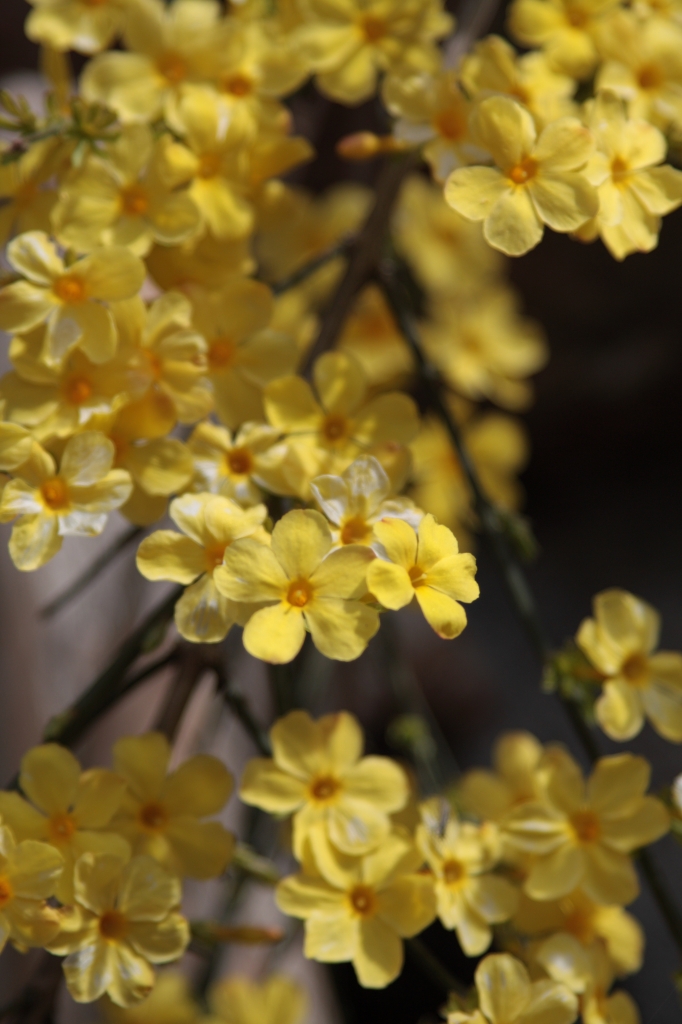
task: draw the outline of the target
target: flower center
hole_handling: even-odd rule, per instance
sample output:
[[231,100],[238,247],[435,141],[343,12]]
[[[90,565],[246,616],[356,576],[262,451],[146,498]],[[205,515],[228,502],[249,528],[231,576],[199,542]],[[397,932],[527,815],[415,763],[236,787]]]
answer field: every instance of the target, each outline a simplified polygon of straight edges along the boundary
[[158,71],[166,78],[168,82],[173,84],[178,83],[186,77],[188,70],[185,60],[178,54],[171,51],[167,51],[159,56],[156,63]]
[[599,820],[597,816],[594,812],[588,810],[574,813],[570,819],[571,825],[576,838],[581,843],[592,843],[598,841],[601,835],[601,828]]
[[41,492],[42,498],[46,506],[52,510],[58,510],[67,508],[69,504],[69,494],[68,487],[64,480],[58,476],[46,481],[41,487]]
[[349,900],[353,911],[360,917],[371,917],[375,911],[377,901],[374,891],[367,886],[359,885],[353,888],[349,894]]
[[614,182],[619,183],[623,181],[629,174],[629,165],[622,157],[618,156],[612,160],[611,167],[611,172]]
[[112,941],[119,941],[123,939],[127,933],[128,929],[128,923],[124,915],[118,910],[111,909],[104,912],[99,919],[99,932],[104,939]]
[[93,387],[90,381],[83,377],[76,376],[67,379],[63,387],[63,393],[67,403],[78,406],[86,402],[91,396],[93,392]]
[[361,20],[361,27],[367,43],[373,43],[377,42],[387,34],[388,27],[385,19],[379,16],[368,14]]
[[290,605],[297,608],[302,608],[309,603],[313,595],[313,589],[308,581],[304,579],[299,579],[290,584],[287,594],[287,600]]
[[143,829],[150,832],[161,832],[167,825],[169,818],[168,812],[162,804],[155,802],[149,802],[141,807],[138,813],[138,822]]
[[9,880],[6,876],[0,876],[0,910],[13,899],[14,893],[13,888]]
[[630,684],[636,686],[644,686],[648,683],[650,674],[647,658],[643,655],[638,653],[630,656],[621,668],[621,673]]
[[321,776],[314,779],[311,784],[309,789],[310,795],[314,801],[322,803],[328,802],[338,793],[341,788],[339,781],[331,776]]
[[206,547],[205,552],[205,559],[208,573],[212,573],[217,567],[223,563],[224,554],[226,545],[217,544]]
[[595,937],[592,916],[584,911],[575,909],[567,915],[564,921],[564,928],[580,942],[586,945],[591,943]]
[[419,565],[414,565],[407,571],[414,588],[422,584],[425,576],[426,575],[423,569]]
[[253,91],[253,81],[246,75],[242,73],[237,73],[227,76],[223,80],[223,90],[237,97],[244,97],[250,95]]
[[515,185],[524,185],[536,175],[538,170],[538,163],[532,157],[526,157],[523,161],[512,168],[508,173],[509,178]]
[[210,344],[208,354],[208,362],[210,370],[221,370],[231,365],[234,361],[236,353],[236,346],[228,337],[220,337],[213,340]]
[[566,13],[567,19],[570,25],[575,28],[584,28],[587,24],[589,19],[585,10],[580,7],[574,6],[569,6]]
[[325,419],[322,428],[322,433],[325,439],[330,442],[334,442],[342,439],[348,434],[348,423],[345,417],[339,414],[329,414]]
[[87,298],[85,282],[78,275],[67,274],[56,279],[53,285],[53,293],[63,302],[69,304],[77,304],[82,302]]
[[345,522],[341,530],[340,539],[343,544],[364,543],[372,534],[372,529],[361,516],[355,516]]
[[220,154],[210,153],[205,153],[200,157],[198,170],[197,173],[200,178],[207,179],[215,177],[219,174],[221,168],[222,160]]
[[122,190],[120,198],[123,211],[127,214],[133,216],[141,216],[148,210],[149,204],[149,197],[146,189],[141,184],[133,184]]
[[643,90],[655,90],[660,88],[664,82],[664,78],[660,67],[653,65],[644,65],[639,71],[637,78],[639,86]]
[[439,113],[436,118],[434,124],[436,129],[440,135],[449,140],[454,141],[459,140],[465,137],[467,130],[467,122],[460,109],[456,107],[451,107]]
[[253,459],[249,450],[245,448],[234,448],[226,455],[226,462],[229,470],[232,474],[241,476],[248,475],[251,471],[253,467]]
[[462,863],[454,858],[443,863],[442,869],[444,882],[448,885],[455,885],[463,879],[466,875],[466,871]]
[[48,831],[51,841],[58,844],[69,840],[77,830],[76,823],[72,815],[66,813],[53,815],[48,822]]

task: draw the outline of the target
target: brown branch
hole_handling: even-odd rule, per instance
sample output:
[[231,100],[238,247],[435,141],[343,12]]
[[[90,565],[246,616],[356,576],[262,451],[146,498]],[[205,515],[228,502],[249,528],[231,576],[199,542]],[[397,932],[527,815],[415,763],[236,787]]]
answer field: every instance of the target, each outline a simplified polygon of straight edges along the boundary
[[486,33],[494,19],[500,6],[500,0],[469,0],[463,6],[462,12],[458,14],[458,30],[446,46],[444,53],[444,65],[448,68],[453,68],[457,66],[460,60],[469,50],[475,41]]
[[177,674],[170,684],[166,699],[157,718],[154,729],[162,733],[172,742],[177,732],[185,711],[196,686],[209,667],[204,652],[203,645],[183,644],[181,648],[179,668]]

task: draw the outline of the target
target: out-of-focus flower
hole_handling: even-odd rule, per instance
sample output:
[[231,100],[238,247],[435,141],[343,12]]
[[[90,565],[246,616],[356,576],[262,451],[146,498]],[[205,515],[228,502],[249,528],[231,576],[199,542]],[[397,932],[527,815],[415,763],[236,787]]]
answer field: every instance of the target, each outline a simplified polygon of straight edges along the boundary
[[17,843],[10,829],[0,824],[0,953],[9,940],[22,950],[32,946],[43,946],[54,938],[59,928],[59,913],[47,904],[47,899],[55,894],[64,865],[63,857],[53,846],[29,838]]
[[491,954],[480,962],[476,970],[475,979],[480,1009],[471,1014],[458,1011],[448,1013],[447,1024],[532,1024],[539,1019],[545,1024],[571,1024],[577,1018],[579,1006],[577,998],[565,985],[547,980],[531,981],[527,970],[519,960],[507,954]]
[[291,979],[281,975],[271,975],[262,982],[240,977],[230,977],[222,980],[211,988],[208,999],[213,1020],[222,1024],[300,1024],[307,1007],[306,993],[301,986]]
[[509,25],[512,32],[522,44],[532,47],[542,47],[552,66],[561,72],[579,78],[587,77],[596,65],[598,58],[595,36],[602,21],[620,5],[620,0],[514,0],[509,14]]

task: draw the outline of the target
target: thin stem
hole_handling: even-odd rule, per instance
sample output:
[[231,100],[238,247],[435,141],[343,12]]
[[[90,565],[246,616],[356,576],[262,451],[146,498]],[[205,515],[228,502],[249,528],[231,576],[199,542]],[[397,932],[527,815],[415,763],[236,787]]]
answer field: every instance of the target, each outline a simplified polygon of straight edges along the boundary
[[231,689],[227,673],[223,665],[218,664],[211,666],[217,677],[218,689],[226,703],[241,723],[261,754],[267,757],[271,756],[271,745],[267,734],[255,719],[245,698],[240,694]]
[[407,952],[419,966],[425,975],[429,977],[446,995],[452,993],[459,995],[463,994],[461,984],[447,969],[420,938],[415,937],[405,940]]
[[179,669],[175,678],[171,683],[165,702],[154,726],[155,730],[162,733],[172,742],[175,737],[184,714],[195,688],[208,666],[204,658],[201,648],[196,645],[183,644],[179,659]]
[[122,535],[111,545],[77,578],[50,602],[41,609],[39,613],[42,618],[50,618],[59,611],[82,591],[88,587],[97,577],[115,558],[121,552],[145,532],[142,527],[132,527]]
[[306,280],[322,267],[340,256],[347,255],[355,240],[351,237],[343,239],[333,246],[317,256],[285,278],[271,286],[273,294],[278,296],[295,287]]
[[452,68],[457,66],[460,60],[470,49],[473,43],[485,33],[493,21],[500,6],[500,0],[468,0],[458,12],[458,30],[452,38],[446,45],[444,55],[444,67]]

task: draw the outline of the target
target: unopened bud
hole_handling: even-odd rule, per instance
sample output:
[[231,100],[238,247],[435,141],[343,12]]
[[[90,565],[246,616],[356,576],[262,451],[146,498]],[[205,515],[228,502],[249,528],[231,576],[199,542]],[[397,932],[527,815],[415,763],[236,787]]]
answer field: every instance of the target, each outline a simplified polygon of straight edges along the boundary
[[345,136],[336,145],[336,153],[344,159],[352,161],[362,161],[374,158],[380,155],[384,155],[403,151],[407,148],[405,143],[391,135],[379,136],[371,132],[365,131]]

